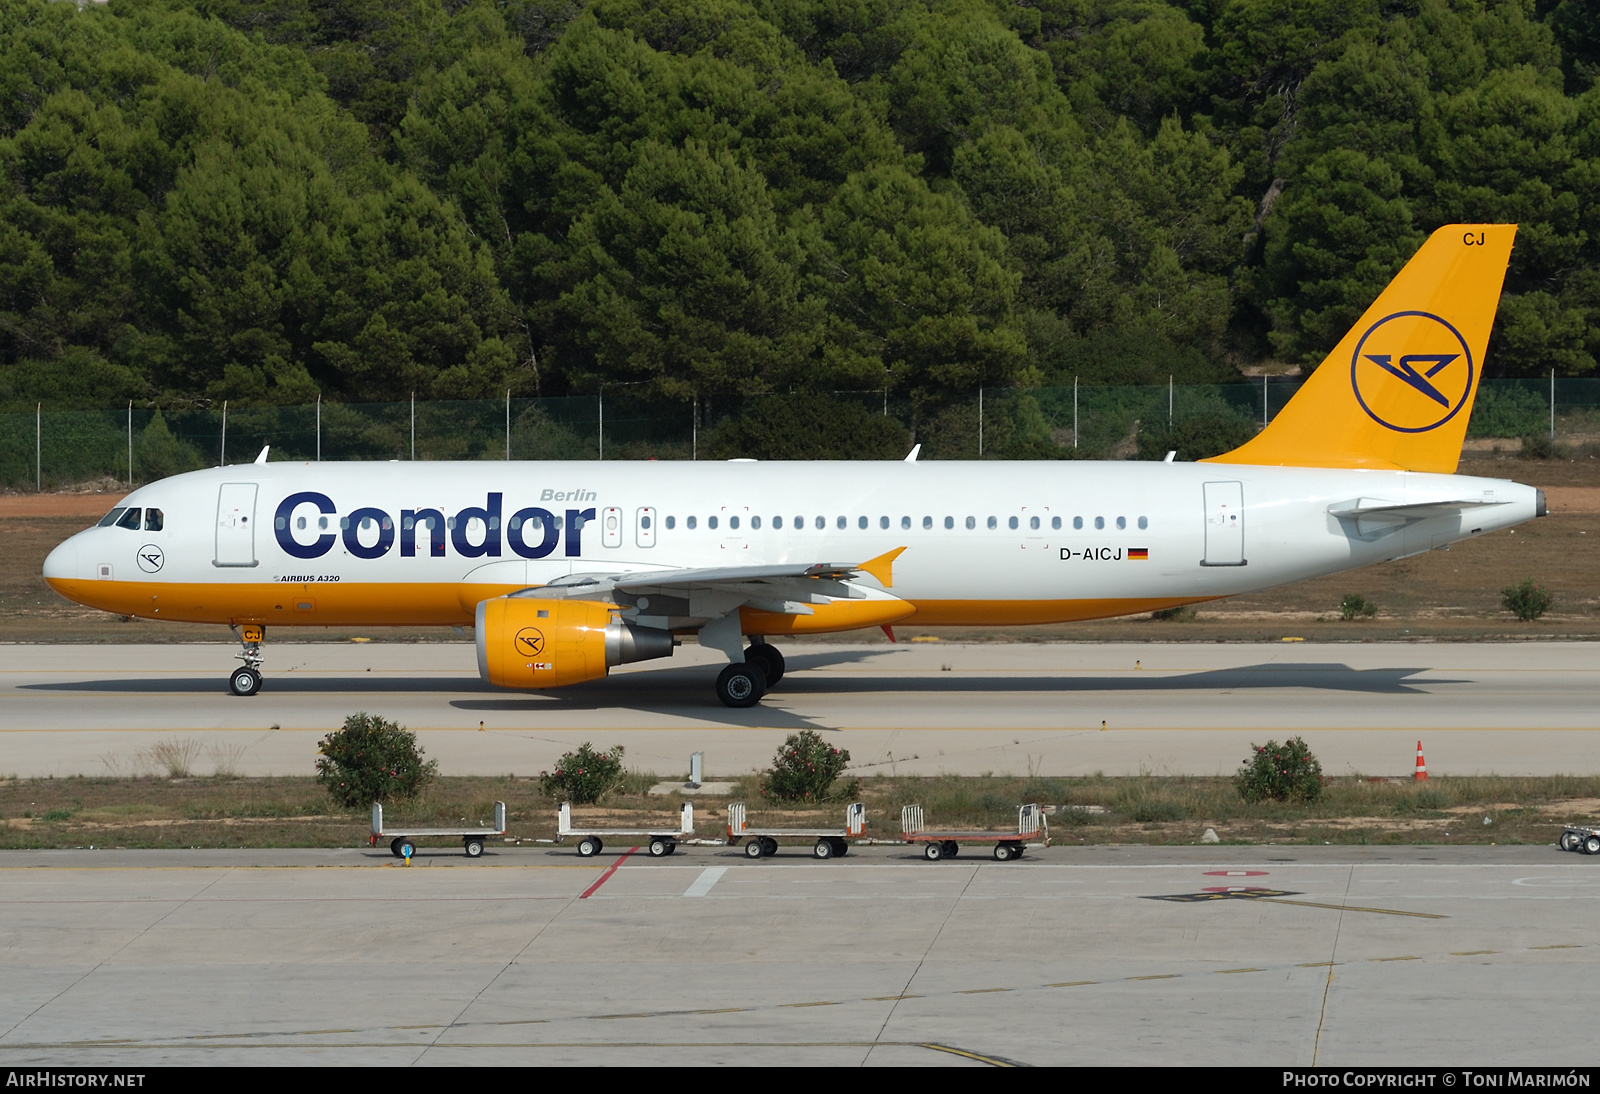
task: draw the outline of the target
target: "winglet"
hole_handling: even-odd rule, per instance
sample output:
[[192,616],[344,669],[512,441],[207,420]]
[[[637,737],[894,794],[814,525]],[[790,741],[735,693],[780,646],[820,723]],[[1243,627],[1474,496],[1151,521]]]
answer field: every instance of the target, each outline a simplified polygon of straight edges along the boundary
[[253,463],[257,464],[262,464],[266,463],[270,445],[264,446]]
[[904,458],[903,462],[917,462],[918,456],[920,451],[921,443],[916,443],[907,456]]
[[853,568],[857,571],[865,573],[875,578],[886,588],[892,587],[892,564],[907,548],[903,546],[859,564]]

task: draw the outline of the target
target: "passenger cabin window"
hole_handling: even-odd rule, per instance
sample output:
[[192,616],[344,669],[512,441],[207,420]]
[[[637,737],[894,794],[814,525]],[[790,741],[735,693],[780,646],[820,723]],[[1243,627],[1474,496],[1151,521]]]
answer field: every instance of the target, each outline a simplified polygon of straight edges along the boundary
[[989,516],[987,519],[987,528],[994,531],[998,526],[997,518],[993,516]]
[[772,526],[774,530],[781,530],[783,527],[783,518],[780,516],[774,516],[772,519]]
[[665,523],[667,530],[674,530],[676,526],[676,517],[669,515],[666,519]]
[[858,528],[864,530],[868,528],[868,519],[865,515],[858,518]]
[[[737,530],[740,526],[740,519],[737,515],[729,517],[729,526],[731,530]],[[714,527],[715,518],[713,517],[712,519]]]
[[719,521],[717,516],[713,515],[708,517],[707,525],[709,529],[715,530],[718,526]]
[[[1008,528],[1015,531],[1019,526],[1019,522],[1017,516],[1011,516],[1008,521]],[[1037,527],[1037,518],[1034,518],[1035,522],[1033,527]]]
[[97,523],[96,527],[107,527],[115,525],[119,518],[126,512],[126,507],[115,507],[104,517]]
[[1080,515],[1073,518],[1073,528],[1080,531],[1083,527],[1083,519]]
[[954,528],[954,518],[950,516],[946,516],[944,519],[944,528],[949,530]]
[[1051,525],[1052,529],[1059,530],[1062,525],[1062,519],[1058,516],[1052,517]]
[[1094,521],[1094,525],[1097,530],[1102,530],[1105,526],[1105,521],[1103,517],[1097,516]]
[[820,515],[815,518],[815,528],[818,530],[824,530],[826,526],[826,518]]
[[140,524],[141,510],[136,507],[128,509],[121,519],[116,522],[116,526],[126,529],[137,530],[140,528]]
[[933,518],[930,516],[924,516],[922,523],[923,530],[931,530],[933,526]]
[[761,527],[761,518],[758,516],[751,516],[751,528],[758,531]]
[[686,520],[686,526],[688,530],[695,530],[697,526],[697,517],[693,516],[689,516]]
[[973,530],[976,526],[976,521],[974,516],[968,516],[965,521],[965,525],[968,530]]
[[1138,519],[1138,526],[1140,530],[1144,530],[1148,528],[1148,522],[1147,517],[1141,515]]
[[1029,526],[1031,530],[1038,530],[1041,525],[1040,518],[1037,516],[1030,517]]
[[1126,527],[1126,518],[1122,516],[1118,516],[1116,519],[1116,525],[1119,530],[1124,530]]
[[846,516],[841,515],[837,517],[837,528],[843,530],[847,528],[848,521]]
[[903,516],[901,519],[901,529],[910,529],[912,525],[911,517],[907,516]]

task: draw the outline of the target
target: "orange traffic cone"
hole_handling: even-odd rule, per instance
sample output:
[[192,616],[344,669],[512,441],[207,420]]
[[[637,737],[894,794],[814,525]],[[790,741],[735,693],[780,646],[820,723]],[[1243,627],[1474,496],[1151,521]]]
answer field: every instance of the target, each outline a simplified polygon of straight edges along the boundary
[[1420,740],[1417,745],[1417,753],[1414,777],[1414,781],[1427,781],[1428,777],[1426,764]]

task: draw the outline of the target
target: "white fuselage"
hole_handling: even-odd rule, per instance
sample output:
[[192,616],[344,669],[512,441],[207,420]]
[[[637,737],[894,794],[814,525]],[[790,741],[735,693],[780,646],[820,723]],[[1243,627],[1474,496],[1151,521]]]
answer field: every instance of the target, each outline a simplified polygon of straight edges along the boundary
[[1240,594],[1421,552],[1527,521],[1539,513],[1538,491],[1509,481],[1436,474],[1187,463],[1183,462],[918,462],[538,463],[274,463],[232,466],[181,475],[137,489],[119,504],[145,510],[137,528],[99,525],[74,536],[49,555],[44,576],[70,599],[124,614],[206,622],[282,625],[469,624],[477,601],[575,574],[808,562],[854,564],[899,549],[889,594],[915,607],[906,622],[920,625],[1038,623],[1109,616]]

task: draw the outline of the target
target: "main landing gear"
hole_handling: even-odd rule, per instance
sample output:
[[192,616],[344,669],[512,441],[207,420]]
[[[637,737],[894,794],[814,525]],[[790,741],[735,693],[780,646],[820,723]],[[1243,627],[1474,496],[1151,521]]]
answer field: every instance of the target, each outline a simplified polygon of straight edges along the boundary
[[722,670],[716,682],[717,697],[724,705],[735,708],[748,708],[758,703],[768,689],[776,685],[785,673],[785,659],[777,649],[757,638],[745,651],[745,661],[732,663]]
[[260,669],[263,659],[261,648],[264,641],[264,625],[248,624],[241,627],[231,627],[239,638],[243,649],[237,656],[244,664],[234,670],[229,679],[229,689],[236,696],[252,696],[258,692],[262,684],[262,676]]

